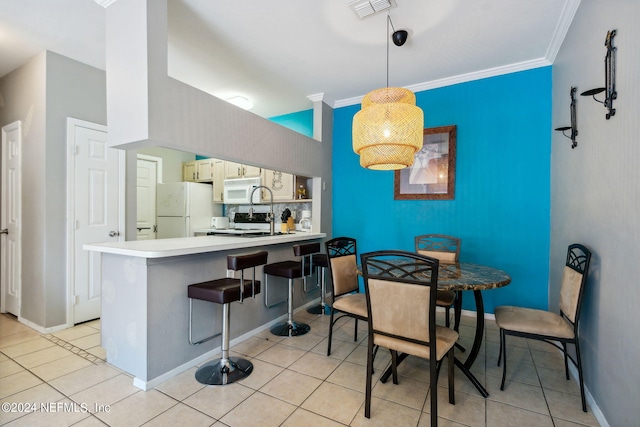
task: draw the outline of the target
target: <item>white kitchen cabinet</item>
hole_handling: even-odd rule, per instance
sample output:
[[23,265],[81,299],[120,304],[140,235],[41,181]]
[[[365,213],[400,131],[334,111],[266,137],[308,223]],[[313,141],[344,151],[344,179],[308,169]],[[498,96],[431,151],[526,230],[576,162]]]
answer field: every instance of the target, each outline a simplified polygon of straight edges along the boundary
[[212,182],[214,177],[213,174],[213,167],[214,159],[204,159],[196,161],[196,167],[197,171],[196,174],[196,178],[198,182]]
[[225,167],[225,161],[216,159],[213,159],[213,203],[223,203],[224,199],[223,195],[224,191]]
[[[262,174],[262,185],[267,187],[273,192],[273,201],[289,201],[294,199],[294,175],[278,171],[269,170],[263,169]],[[269,192],[263,189],[262,194],[263,201],[269,201]]]
[[213,182],[213,164],[216,159],[202,159],[183,163],[183,181],[202,182]]
[[196,180],[196,161],[190,161],[192,162],[187,162],[183,163],[183,181],[188,181],[195,182]]
[[261,168],[253,166],[240,164],[235,162],[225,161],[225,178],[230,179],[248,177],[259,177],[261,174]]
[[261,174],[262,168],[261,168],[254,166],[247,165],[243,165],[243,177],[259,177]]

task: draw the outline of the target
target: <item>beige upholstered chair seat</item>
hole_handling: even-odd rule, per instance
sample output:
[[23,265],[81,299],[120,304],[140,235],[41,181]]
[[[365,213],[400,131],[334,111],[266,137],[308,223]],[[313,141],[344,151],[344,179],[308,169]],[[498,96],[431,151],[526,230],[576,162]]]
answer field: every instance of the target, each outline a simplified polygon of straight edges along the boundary
[[573,326],[558,314],[551,312],[522,307],[506,306],[500,306],[495,309],[495,319],[498,327],[506,330],[553,337],[573,339],[574,335]]
[[355,294],[351,294],[345,295],[336,299],[333,304],[333,308],[340,311],[354,314],[361,317],[366,318],[368,314],[367,315],[366,295],[363,293],[359,293]]
[[430,356],[430,351],[429,346],[413,343],[405,340],[378,334],[374,334],[374,344],[403,353],[405,353],[431,360],[441,360],[454,345],[460,335],[452,329],[437,325],[436,328],[436,358],[432,359]]

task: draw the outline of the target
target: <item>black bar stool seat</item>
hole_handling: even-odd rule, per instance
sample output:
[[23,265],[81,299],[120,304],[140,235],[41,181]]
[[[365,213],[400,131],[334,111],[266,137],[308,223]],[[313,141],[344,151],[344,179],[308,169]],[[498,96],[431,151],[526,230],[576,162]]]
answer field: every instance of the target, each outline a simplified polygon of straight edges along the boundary
[[[194,285],[190,285],[188,289],[188,298],[198,299],[220,304],[225,304],[233,302],[240,301],[241,297],[241,287],[238,279],[232,278],[223,278]],[[251,281],[245,281],[242,291],[242,295],[251,295],[260,293],[260,282],[257,280],[254,288]]]
[[[298,261],[283,261],[277,263],[269,264],[264,267],[264,273],[267,274],[285,278],[290,279],[294,279],[299,278],[303,276],[302,271],[302,264]],[[308,272],[308,268],[304,269]]]
[[[221,278],[188,286],[188,296],[190,305],[189,312],[189,342],[193,345],[197,345],[221,335],[221,358],[207,363],[197,370],[195,376],[198,382],[209,385],[225,385],[242,379],[250,375],[253,369],[252,363],[245,359],[229,356],[230,326],[230,302],[242,302],[246,296],[255,297],[260,291],[260,282],[255,279],[255,267],[266,264],[268,255],[267,251],[261,251],[252,254],[227,256],[227,270],[242,271],[241,278]],[[222,332],[194,342],[192,338],[192,327],[193,299],[198,299],[222,305]],[[251,280],[244,280],[244,269],[253,268],[253,276]]]

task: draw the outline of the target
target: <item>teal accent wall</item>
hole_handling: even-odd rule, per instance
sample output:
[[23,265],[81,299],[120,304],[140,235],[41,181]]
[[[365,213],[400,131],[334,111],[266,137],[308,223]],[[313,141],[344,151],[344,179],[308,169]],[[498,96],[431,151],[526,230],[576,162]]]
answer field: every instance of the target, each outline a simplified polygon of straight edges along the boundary
[[[490,265],[507,271],[512,277],[511,284],[500,289],[483,291],[485,311],[492,314],[496,305],[514,304],[535,308],[548,309],[548,295],[550,219],[551,90],[551,66],[449,86],[417,93],[417,105],[424,110],[426,127],[457,125],[457,158],[455,200],[394,200],[394,171],[370,171],[359,166],[359,158],[352,150],[352,120],[360,105],[336,109],[334,113],[333,162],[333,236],[351,236],[357,239],[359,253],[384,249],[414,250],[414,235],[436,233],[455,235],[462,239],[461,261]],[[472,293],[464,293],[463,309],[476,310]]]
[[272,121],[311,138],[313,138],[313,109],[310,109],[284,115],[268,118]]

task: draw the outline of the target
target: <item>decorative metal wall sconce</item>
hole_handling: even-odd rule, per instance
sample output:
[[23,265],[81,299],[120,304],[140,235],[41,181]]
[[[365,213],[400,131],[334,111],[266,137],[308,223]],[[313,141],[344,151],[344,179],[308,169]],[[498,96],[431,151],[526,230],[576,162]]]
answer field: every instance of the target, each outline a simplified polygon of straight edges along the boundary
[[[598,102],[604,104],[608,111],[606,115],[607,120],[617,112],[613,107],[613,100],[617,99],[617,94],[615,86],[615,53],[618,49],[613,46],[613,40],[616,34],[616,30],[612,30],[607,33],[605,44],[607,51],[605,58],[605,86],[607,87],[591,89],[582,93],[581,96],[591,96]],[[594,96],[606,90],[604,101],[600,101]]]
[[[576,137],[578,134],[577,126],[576,105],[576,101],[575,97],[576,87],[571,87],[570,92],[571,103],[570,104],[571,126],[561,127],[554,129],[557,131],[561,131],[565,137],[571,139],[572,143],[571,148],[574,149],[577,145]],[[564,132],[571,129],[571,135],[569,136]]]

